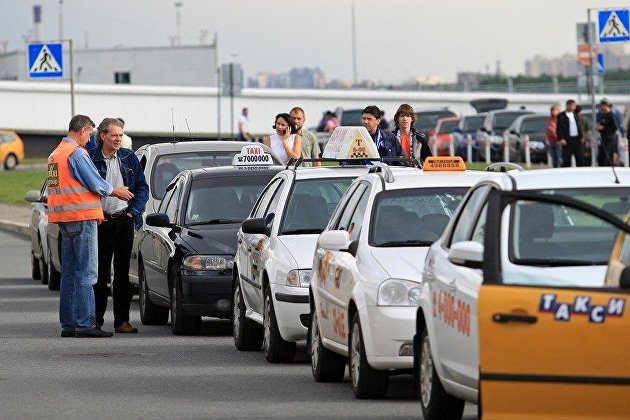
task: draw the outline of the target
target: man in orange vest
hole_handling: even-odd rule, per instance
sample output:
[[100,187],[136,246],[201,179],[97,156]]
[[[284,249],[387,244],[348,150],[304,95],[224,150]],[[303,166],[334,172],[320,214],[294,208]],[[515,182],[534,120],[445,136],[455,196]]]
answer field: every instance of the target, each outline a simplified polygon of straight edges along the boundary
[[129,200],[134,196],[126,187],[114,188],[100,177],[85,148],[96,125],[88,116],[76,115],[70,120],[68,133],[48,158],[48,222],[58,224],[62,239],[60,303],[59,314],[63,337],[112,337],[112,332],[102,331],[95,321],[95,302],[93,286],[97,281],[97,225],[104,217],[100,200],[101,196],[113,196],[123,200]]

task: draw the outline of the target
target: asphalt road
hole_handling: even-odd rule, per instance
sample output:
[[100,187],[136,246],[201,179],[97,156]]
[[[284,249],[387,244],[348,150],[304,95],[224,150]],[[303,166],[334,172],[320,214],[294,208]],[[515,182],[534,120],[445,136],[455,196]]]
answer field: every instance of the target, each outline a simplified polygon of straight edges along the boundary
[[[309,366],[302,353],[294,363],[273,365],[266,362],[261,352],[239,352],[234,348],[229,322],[204,318],[202,335],[192,337],[176,337],[171,335],[170,328],[142,326],[139,319],[137,301],[132,302],[131,322],[140,328],[140,334],[100,339],[61,338],[58,320],[58,294],[30,278],[30,242],[21,237],[0,231],[0,419],[136,419],[269,418],[421,418],[420,405],[411,391],[412,381],[409,376],[393,377],[388,399],[375,401],[358,401],[353,396],[348,377],[340,384],[319,384],[314,382]],[[477,407],[468,404],[465,412],[467,420],[476,418]],[[104,328],[112,330],[111,300]]]

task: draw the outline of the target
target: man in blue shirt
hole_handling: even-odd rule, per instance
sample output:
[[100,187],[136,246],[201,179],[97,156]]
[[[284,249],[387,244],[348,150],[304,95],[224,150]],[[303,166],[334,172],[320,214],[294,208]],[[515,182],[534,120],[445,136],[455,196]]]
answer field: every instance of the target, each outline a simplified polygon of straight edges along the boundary
[[388,131],[379,128],[382,114],[380,109],[374,105],[370,105],[363,110],[362,117],[362,124],[368,131],[376,145],[379,155],[383,158],[387,158],[396,157],[400,158],[404,156],[400,143],[395,135]]

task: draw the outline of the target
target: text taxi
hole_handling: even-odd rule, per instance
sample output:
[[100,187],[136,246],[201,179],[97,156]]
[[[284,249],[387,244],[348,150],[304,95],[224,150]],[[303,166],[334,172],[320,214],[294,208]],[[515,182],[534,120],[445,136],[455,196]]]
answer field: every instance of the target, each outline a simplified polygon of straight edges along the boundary
[[382,398],[387,394],[389,374],[410,373],[413,366],[413,340],[417,307],[420,295],[422,262],[430,245],[439,237],[467,190],[480,180],[493,175],[483,171],[466,171],[461,157],[428,157],[423,168],[378,166],[356,180],[347,192],[318,241],[314,256],[311,286],[311,324],[310,331],[312,372],[316,381],[342,381],[347,361],[355,395],[359,398]]
[[426,257],[414,345],[422,408],[424,418],[461,418],[464,401],[479,402],[484,418],[630,418],[630,361],[627,356],[630,349],[628,305],[630,282],[611,284],[604,282],[606,267],[615,239],[620,232],[626,237],[630,227],[604,208],[630,198],[630,169],[619,169],[616,176],[609,168],[568,168],[559,170],[511,171],[480,183],[471,189],[439,240],[432,245]]

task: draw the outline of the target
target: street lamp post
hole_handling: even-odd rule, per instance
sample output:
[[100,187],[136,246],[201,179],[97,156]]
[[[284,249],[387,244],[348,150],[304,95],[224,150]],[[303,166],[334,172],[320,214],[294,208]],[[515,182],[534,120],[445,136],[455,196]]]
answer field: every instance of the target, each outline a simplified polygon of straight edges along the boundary
[[179,1],[174,3],[176,10],[176,17],[177,37],[177,46],[181,46],[181,14],[180,9],[183,5],[183,1]]

